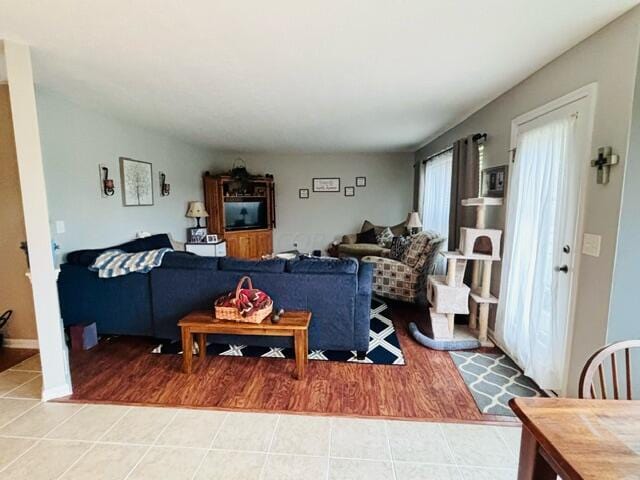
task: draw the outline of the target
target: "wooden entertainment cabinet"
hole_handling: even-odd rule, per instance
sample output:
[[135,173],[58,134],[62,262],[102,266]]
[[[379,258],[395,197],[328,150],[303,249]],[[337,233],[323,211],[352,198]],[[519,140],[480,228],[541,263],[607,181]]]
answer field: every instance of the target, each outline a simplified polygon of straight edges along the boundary
[[273,254],[273,230],[276,224],[275,205],[275,193],[273,176],[251,177],[247,180],[241,181],[228,175],[211,175],[207,172],[203,177],[206,210],[209,214],[207,225],[209,233],[215,234],[227,241],[227,256],[251,259],[259,259],[264,255]]

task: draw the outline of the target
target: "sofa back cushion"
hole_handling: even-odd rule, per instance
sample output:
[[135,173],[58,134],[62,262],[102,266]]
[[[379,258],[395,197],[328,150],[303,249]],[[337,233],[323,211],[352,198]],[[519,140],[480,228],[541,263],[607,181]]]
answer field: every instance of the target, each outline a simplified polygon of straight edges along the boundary
[[[407,234],[406,220],[396,225],[388,227],[392,230],[393,236],[403,236]],[[378,235],[388,226],[379,226],[375,225],[369,221],[365,220],[362,225],[361,232],[364,232],[373,228],[376,235]]]
[[282,259],[257,260],[247,260],[230,257],[221,257],[219,261],[219,269],[224,271],[247,272],[280,273],[284,272],[286,263],[286,260]]
[[358,263],[356,259],[352,258],[335,259],[331,258],[305,257],[301,257],[300,259],[288,261],[286,268],[287,272],[294,273],[334,274],[356,274],[358,270]]
[[164,255],[160,268],[196,270],[204,269],[209,270],[217,270],[219,258],[215,257],[198,256],[198,255],[188,252],[177,252],[169,252]]

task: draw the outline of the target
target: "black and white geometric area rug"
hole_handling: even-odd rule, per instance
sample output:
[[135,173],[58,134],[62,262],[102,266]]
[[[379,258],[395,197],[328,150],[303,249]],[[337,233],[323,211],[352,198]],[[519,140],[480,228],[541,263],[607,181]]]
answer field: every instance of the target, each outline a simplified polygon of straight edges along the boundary
[[[309,360],[335,361],[387,365],[405,365],[404,357],[392,322],[390,309],[384,302],[377,298],[372,298],[370,313],[370,340],[369,349],[364,360],[358,360],[355,351],[320,350],[309,350]],[[207,347],[207,355],[285,358],[291,359],[295,358],[293,348],[283,347],[266,347],[209,343]],[[182,354],[182,348],[180,342],[174,341],[167,341],[160,344],[152,350],[152,353],[161,354]],[[197,344],[194,343],[194,354],[197,348]]]
[[510,398],[519,397],[535,397],[546,396],[539,388],[535,382],[524,374],[516,364],[504,353],[498,354],[463,352],[449,352],[455,364],[480,411],[484,414],[489,414],[505,416],[516,416],[508,405]]

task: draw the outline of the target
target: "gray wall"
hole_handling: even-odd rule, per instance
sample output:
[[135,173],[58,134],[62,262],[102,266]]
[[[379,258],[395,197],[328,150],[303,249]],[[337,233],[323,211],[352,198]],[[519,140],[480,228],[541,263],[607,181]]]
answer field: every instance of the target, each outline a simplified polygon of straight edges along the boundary
[[[60,244],[62,253],[78,249],[108,246],[134,238],[137,231],[147,231],[152,233],[169,232],[175,239],[184,241],[187,227],[193,225],[193,220],[184,217],[188,201],[202,199],[202,184],[201,175],[210,165],[214,156],[211,152],[78,106],[52,93],[37,89],[37,103],[52,233],[56,242]],[[154,205],[143,207],[123,207],[121,196],[119,162],[120,156],[151,162],[153,166],[154,186]],[[111,176],[116,182],[116,193],[112,197],[102,198],[99,186],[98,163],[107,165]],[[164,171],[171,186],[171,195],[165,198],[159,195],[158,171]],[[65,222],[66,232],[60,235],[54,231],[57,219]]]
[[[61,258],[69,251],[113,245],[133,238],[138,231],[168,232],[177,240],[184,241],[187,228],[195,222],[184,217],[188,201],[202,199],[202,173],[208,170],[215,173],[227,172],[238,155],[222,155],[122,121],[77,105],[51,92],[38,89],[37,98],[52,233],[55,241],[61,245]],[[364,219],[383,224],[395,224],[405,219],[411,207],[413,154],[401,154],[267,155],[240,155],[246,160],[249,171],[256,174],[270,173],[275,175],[276,184],[277,226],[274,245],[276,251],[291,250],[295,241],[301,250],[326,249],[331,242],[344,234],[358,231]],[[154,205],[146,207],[123,207],[121,198],[119,156],[152,162],[154,179]],[[356,188],[356,197],[345,197],[343,192],[318,194],[311,192],[308,200],[298,199],[298,188],[310,188],[313,177],[340,177],[343,185],[355,185],[355,176],[367,176],[366,188]],[[107,165],[116,184],[116,195],[104,199],[100,193],[98,163]],[[171,186],[171,195],[165,198],[159,195],[158,171],[164,171]],[[65,221],[66,233],[56,234],[55,221]]]
[[[591,152],[594,158],[598,146],[611,145],[622,157],[622,165],[612,170],[610,183],[605,186],[595,184],[595,171],[591,171],[586,197],[585,231],[602,235],[601,257],[583,256],[577,286],[577,306],[570,364],[569,393],[576,393],[579,371],[590,353],[605,343],[610,293],[612,278],[622,184],[637,66],[640,23],[640,8],[637,7],[579,44],[480,110],[415,153],[417,161],[451,144],[455,140],[475,132],[486,132],[489,136],[485,148],[485,166],[508,164],[511,124],[514,118],[590,83],[598,82],[598,94]],[[488,219],[489,227],[504,228],[504,207],[494,209]],[[494,268],[494,291],[498,291],[500,268]]]
[[[607,343],[611,342],[629,339],[640,339],[640,323],[638,297],[636,286],[640,277],[640,217],[638,210],[640,203],[640,75],[637,76],[636,83],[629,146],[625,170],[619,231],[618,235],[607,337]],[[635,372],[640,371],[640,351],[635,356]],[[640,375],[635,374],[635,392],[640,391]]]
[[[358,232],[364,220],[368,219],[377,224],[397,224],[406,218],[412,204],[412,171],[413,153],[390,153],[386,154],[246,154],[240,155],[245,161],[249,172],[259,174],[270,173],[275,176],[276,186],[277,227],[274,233],[274,250],[279,251],[293,250],[295,241],[300,251],[325,250],[333,240],[340,239],[343,234]],[[341,193],[312,193],[312,177],[339,177],[341,181]],[[363,188],[355,187],[355,197],[344,197],[344,186],[355,186],[355,176],[365,176],[368,184]],[[309,188],[310,199],[298,199],[299,188]],[[225,163],[225,170],[230,167],[237,156],[230,155]]]

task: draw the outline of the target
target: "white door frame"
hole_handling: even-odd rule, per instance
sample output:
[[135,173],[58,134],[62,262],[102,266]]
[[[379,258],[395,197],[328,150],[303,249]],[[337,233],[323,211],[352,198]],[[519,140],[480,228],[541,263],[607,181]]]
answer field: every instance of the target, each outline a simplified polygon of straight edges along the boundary
[[30,51],[28,46],[8,41],[0,42],[0,47],[3,47],[6,64],[18,167],[27,241],[29,247],[30,273],[42,368],[43,384],[42,399],[47,400],[71,394],[72,390],[68,357],[61,318],[49,223],[48,205],[42,156]]
[[[516,117],[511,124],[511,132],[510,149],[514,152],[517,142],[518,128],[542,116],[586,98],[587,145],[586,151],[586,158],[579,158],[580,165],[579,172],[580,177],[579,182],[578,204],[577,209],[578,215],[573,245],[575,250],[573,269],[573,273],[570,284],[569,309],[567,323],[567,329],[565,337],[565,356],[563,370],[562,390],[557,393],[561,396],[566,396],[569,373],[569,364],[575,321],[575,315],[577,299],[577,288],[576,284],[579,277],[581,262],[581,248],[584,229],[584,222],[587,190],[589,178],[590,159],[592,148],[592,138],[598,87],[597,83],[591,83],[531,111]],[[504,345],[499,346],[507,351]],[[507,217],[506,222],[510,221]]]

